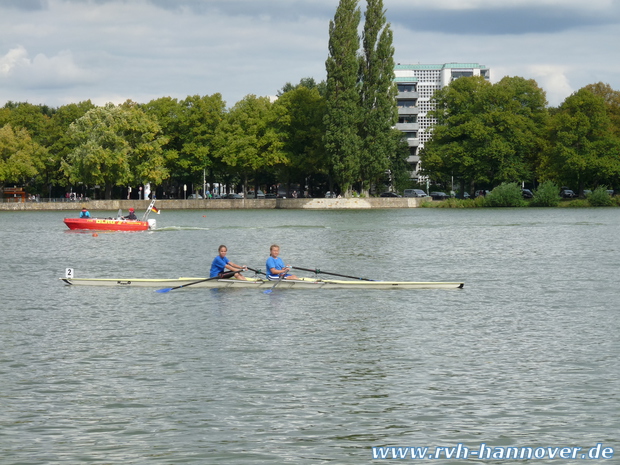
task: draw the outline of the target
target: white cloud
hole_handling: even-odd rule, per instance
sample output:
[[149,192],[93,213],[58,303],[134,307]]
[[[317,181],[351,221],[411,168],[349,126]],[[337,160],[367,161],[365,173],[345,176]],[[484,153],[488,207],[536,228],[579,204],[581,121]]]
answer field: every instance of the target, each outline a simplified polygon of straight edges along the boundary
[[5,55],[0,57],[0,77],[4,77],[6,78],[13,74],[15,69],[21,67],[28,66],[29,62],[28,58],[28,54],[24,47],[19,46],[13,49],[12,49]]
[[533,65],[526,67],[525,74],[536,80],[539,86],[546,91],[548,101],[554,106],[558,105],[569,95],[574,91],[570,84],[568,76],[570,68],[565,66],[543,64],[541,65]]
[[435,0],[430,3],[426,0],[386,0],[385,3],[388,8],[392,5],[396,5],[414,7],[422,7],[428,9],[461,10],[484,9],[505,9],[534,7],[538,8],[548,6],[565,8],[589,10],[596,9],[603,9],[612,6],[614,0],[590,0],[585,3],[581,0]]
[[0,58],[0,78],[5,86],[45,87],[49,88],[60,87],[67,87],[88,82],[92,79],[91,75],[77,66],[70,51],[62,51],[53,56],[49,57],[41,53],[31,59],[27,50],[22,45],[12,49],[5,55]]
[[[184,98],[189,95],[209,95],[220,92],[229,107],[248,94],[272,96],[287,82],[296,83],[302,78],[312,77],[319,81],[325,78],[325,62],[328,52],[328,26],[336,11],[338,0],[96,0],[29,0],[29,7],[17,0],[12,9],[0,0],[0,107],[7,100],[36,102],[54,106],[89,99],[98,104],[131,100],[142,102],[165,96]],[[535,79],[547,93],[550,104],[557,105],[574,90],[597,81],[608,82],[613,88],[620,89],[620,73],[615,42],[620,31],[617,22],[619,3],[608,0],[592,0],[586,4],[570,0],[383,0],[394,32],[395,60],[404,63],[476,62],[491,67],[493,81],[508,75]],[[365,2],[360,0],[360,9],[365,10]]]

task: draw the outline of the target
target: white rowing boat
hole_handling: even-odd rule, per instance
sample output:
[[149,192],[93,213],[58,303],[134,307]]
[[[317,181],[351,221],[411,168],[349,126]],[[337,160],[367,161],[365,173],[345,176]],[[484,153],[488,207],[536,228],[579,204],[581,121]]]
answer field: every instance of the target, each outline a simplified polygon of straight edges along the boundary
[[464,287],[464,282],[412,282],[331,280],[327,279],[305,278],[294,280],[271,281],[264,279],[243,280],[231,279],[216,279],[183,277],[175,279],[138,279],[84,278],[66,277],[60,279],[69,285],[78,286],[131,287],[172,288],[184,287],[191,284],[192,288],[240,288],[269,289],[277,283],[277,289],[408,289],[459,289]]

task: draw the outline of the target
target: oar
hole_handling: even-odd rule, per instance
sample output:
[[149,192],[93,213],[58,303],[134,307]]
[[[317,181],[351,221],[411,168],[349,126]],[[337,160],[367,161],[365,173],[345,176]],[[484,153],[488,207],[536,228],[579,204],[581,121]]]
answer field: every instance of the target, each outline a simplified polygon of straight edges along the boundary
[[264,294],[268,294],[272,293],[275,288],[281,281],[286,274],[287,273],[280,273],[279,277],[276,283],[271,288],[264,291],[263,292]]
[[262,271],[249,267],[245,267],[248,268],[246,269],[252,271],[259,275],[261,274],[265,274],[266,276],[266,273]]
[[318,269],[309,269],[296,266],[292,267],[292,268],[305,271],[312,272],[316,274],[322,273],[324,274],[336,276],[343,277],[360,280],[369,281],[377,281],[372,279],[357,277],[340,274],[328,272],[323,271],[317,268]]
[[218,276],[210,278],[204,279],[174,287],[168,288],[159,289],[154,292],[160,293],[167,293],[173,290],[186,287],[200,283],[212,280],[219,279],[224,279],[234,275],[238,271],[232,271],[225,273],[221,276]]

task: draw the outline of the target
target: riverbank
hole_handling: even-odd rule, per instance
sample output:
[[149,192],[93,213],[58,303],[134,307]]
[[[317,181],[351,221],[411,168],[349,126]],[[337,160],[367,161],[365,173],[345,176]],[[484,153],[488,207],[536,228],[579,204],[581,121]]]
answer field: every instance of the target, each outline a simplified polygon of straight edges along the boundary
[[[423,198],[346,198],[335,199],[313,198],[311,199],[192,199],[157,200],[156,205],[159,210],[196,210],[211,209],[215,210],[256,209],[311,209],[315,210],[344,209],[376,209],[399,208],[417,208],[424,202]],[[52,211],[65,210],[76,211],[85,206],[92,212],[100,210],[105,211],[134,208],[138,211],[147,210],[150,200],[89,200],[91,201],[29,202],[8,202],[0,203],[0,211]]]

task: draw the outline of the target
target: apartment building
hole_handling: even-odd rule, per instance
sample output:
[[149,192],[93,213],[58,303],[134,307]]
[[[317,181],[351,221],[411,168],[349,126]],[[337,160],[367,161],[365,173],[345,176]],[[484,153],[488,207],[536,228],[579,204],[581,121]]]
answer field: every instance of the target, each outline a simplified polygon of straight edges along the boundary
[[395,65],[395,79],[398,89],[397,99],[398,111],[398,121],[396,128],[403,132],[409,145],[410,154],[408,161],[411,166],[411,178],[418,178],[419,164],[419,151],[430,138],[433,126],[436,121],[427,114],[435,108],[431,100],[435,91],[441,89],[460,77],[475,76],[481,76],[490,81],[490,71],[486,66],[475,63],[418,64],[400,64]]

